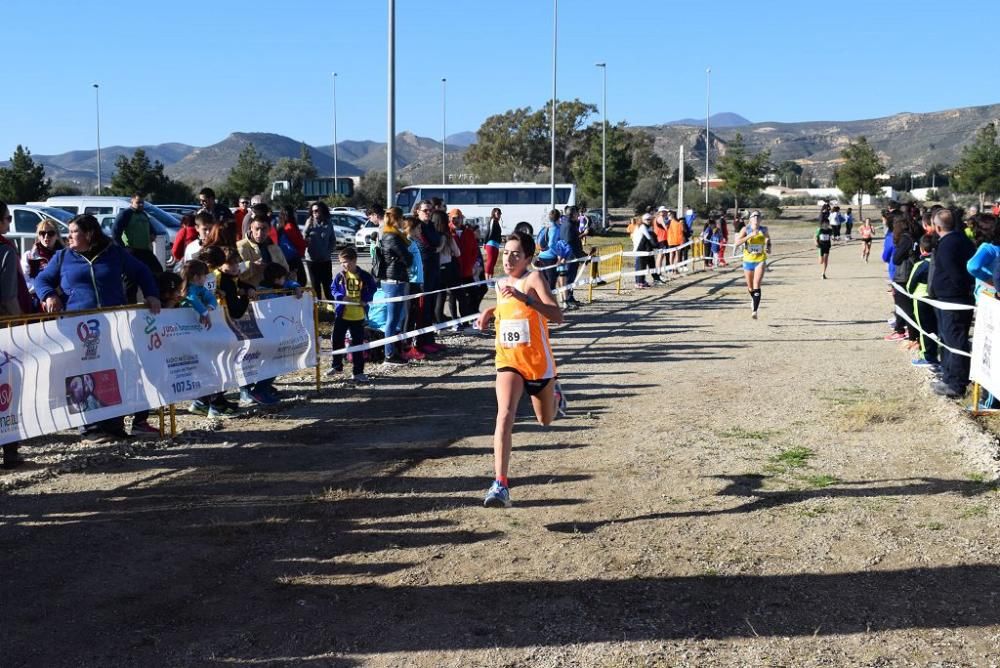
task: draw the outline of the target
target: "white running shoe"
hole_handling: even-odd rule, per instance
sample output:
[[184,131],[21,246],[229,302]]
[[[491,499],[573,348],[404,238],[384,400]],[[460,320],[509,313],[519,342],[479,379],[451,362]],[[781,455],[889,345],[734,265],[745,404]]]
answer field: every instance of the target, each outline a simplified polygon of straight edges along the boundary
[[556,415],[559,417],[566,417],[568,404],[564,393],[559,382],[556,380],[554,388],[554,395],[556,403]]

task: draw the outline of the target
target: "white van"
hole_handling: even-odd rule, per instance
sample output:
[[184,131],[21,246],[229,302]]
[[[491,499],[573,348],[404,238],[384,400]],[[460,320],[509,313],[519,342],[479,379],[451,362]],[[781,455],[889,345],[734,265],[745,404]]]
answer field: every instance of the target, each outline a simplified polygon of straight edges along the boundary
[[[106,234],[111,237],[114,217],[122,210],[131,206],[131,198],[107,196],[54,196],[43,202],[37,202],[31,204],[61,209],[73,215],[84,214],[92,214],[101,222]],[[180,223],[177,217],[162,210],[146,201],[144,208],[157,234],[153,249],[156,256],[165,267],[172,262],[171,250],[175,234],[179,231]]]

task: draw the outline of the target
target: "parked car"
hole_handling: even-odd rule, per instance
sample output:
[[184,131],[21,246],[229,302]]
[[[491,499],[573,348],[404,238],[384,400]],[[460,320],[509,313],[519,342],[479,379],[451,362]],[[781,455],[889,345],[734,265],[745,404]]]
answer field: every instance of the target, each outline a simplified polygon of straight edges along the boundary
[[355,244],[355,235],[357,231],[368,220],[362,215],[357,215],[346,213],[339,213],[335,212],[330,216],[333,223],[336,237],[336,242],[338,247],[350,246]]
[[[130,199],[126,197],[102,196],[59,196],[51,197],[43,203],[30,203],[64,210],[72,215],[85,214],[93,214],[104,225],[106,218],[111,217],[111,228],[106,228],[106,232],[110,237],[114,219],[120,211],[132,205]],[[157,235],[154,245],[154,252],[158,259],[166,266],[174,262],[170,252],[175,234],[180,230],[180,218],[146,202],[144,208]]]
[[379,230],[378,224],[367,219],[364,224],[359,228],[355,234],[355,245],[357,249],[367,250],[371,244],[373,237],[377,237]]
[[176,204],[157,204],[156,206],[160,209],[168,213],[181,217],[185,215],[194,215],[202,208],[198,205]]
[[11,228],[6,238],[14,242],[22,253],[34,243],[36,236],[37,225],[44,220],[53,221],[60,236],[65,237],[68,233],[68,222],[72,219],[72,215],[62,210],[44,206],[24,205],[8,205],[8,210],[12,218]]
[[591,232],[595,234],[603,234],[609,231],[609,225],[607,225],[603,218],[602,212],[598,210],[592,210],[585,213],[586,217],[588,218]]

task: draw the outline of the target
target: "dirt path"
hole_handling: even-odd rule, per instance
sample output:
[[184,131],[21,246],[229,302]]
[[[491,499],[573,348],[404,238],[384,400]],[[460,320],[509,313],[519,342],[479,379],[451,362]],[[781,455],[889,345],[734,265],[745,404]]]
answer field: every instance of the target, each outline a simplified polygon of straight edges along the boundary
[[0,594],[0,661],[4,665],[288,665],[459,666],[790,665],[996,665],[1000,659],[1000,504],[989,442],[949,403],[929,395],[923,374],[895,344],[882,342],[889,305],[881,263],[862,264],[855,246],[834,249],[829,281],[821,281],[809,247],[779,242],[803,231],[773,228],[779,251],[805,249],[777,260],[764,285],[762,319],[753,322],[738,272],[693,276],[664,288],[600,301],[574,314],[554,336],[571,415],[545,430],[530,423],[526,403],[516,427],[512,472],[514,509],[494,512],[479,507],[490,473],[494,407],[491,341],[457,336],[448,358],[407,369],[356,393],[340,386],[271,418],[247,418],[216,434],[194,432],[175,446],[142,450],[0,495],[0,538],[4,579]]

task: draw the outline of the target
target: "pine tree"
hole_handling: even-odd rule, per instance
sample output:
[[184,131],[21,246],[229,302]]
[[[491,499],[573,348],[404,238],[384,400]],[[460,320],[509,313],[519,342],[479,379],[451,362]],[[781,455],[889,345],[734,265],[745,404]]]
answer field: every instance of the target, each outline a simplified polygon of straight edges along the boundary
[[274,165],[257,151],[253,143],[248,143],[240,153],[236,164],[231,171],[226,182],[225,190],[234,193],[236,197],[251,196],[264,193],[269,185],[269,174]]
[[1000,194],[1000,147],[997,143],[998,132],[996,123],[990,123],[979,130],[973,143],[963,147],[961,159],[955,169],[955,189],[960,192],[975,193],[979,195],[981,207],[987,193]]
[[[619,206],[625,202],[638,181],[638,173],[633,165],[631,153],[631,133],[625,129],[624,124],[614,126],[609,125],[607,132],[607,166],[606,170],[608,206]],[[602,195],[602,135],[599,123],[595,130],[589,134],[589,146],[578,160],[574,168],[580,193],[592,207],[594,203],[600,204]]]
[[857,141],[853,141],[842,151],[841,156],[845,161],[836,171],[834,175],[834,182],[849,200],[858,195],[858,219],[863,220],[863,212],[862,195],[866,194],[875,196],[879,191],[880,185],[875,176],[885,171],[885,166],[864,136],[860,136]]
[[135,193],[148,194],[154,193],[161,182],[165,177],[162,164],[158,161],[152,164],[143,148],[137,148],[131,158],[121,155],[115,160],[115,173],[112,178],[110,189],[112,195],[129,196]]
[[51,189],[51,180],[46,178],[43,165],[34,162],[29,149],[18,144],[7,168],[0,168],[0,200],[9,203],[25,203],[31,201],[40,201],[47,198]]
[[737,133],[732,141],[728,143],[725,153],[717,162],[716,169],[717,175],[725,181],[722,189],[731,193],[735,199],[735,208],[739,211],[739,201],[756,194],[763,187],[763,178],[769,170],[770,152],[764,151],[752,156],[748,154],[741,132]]

